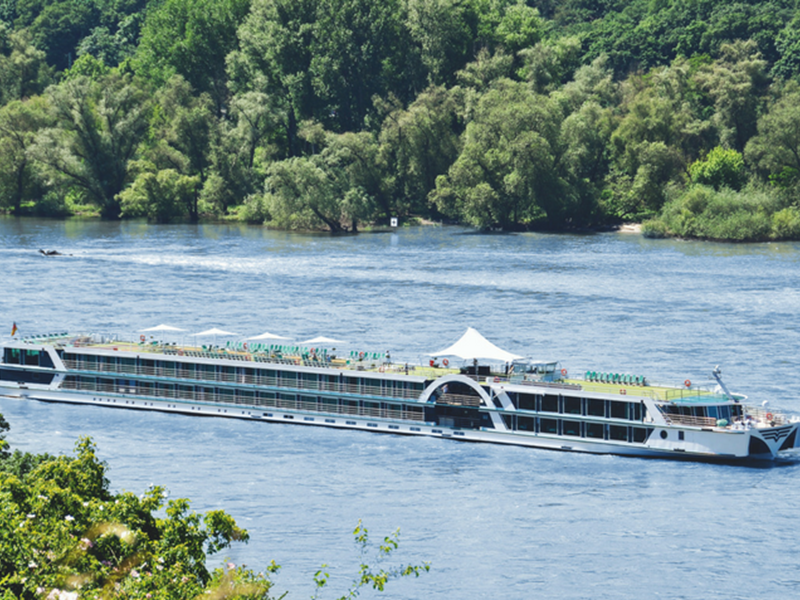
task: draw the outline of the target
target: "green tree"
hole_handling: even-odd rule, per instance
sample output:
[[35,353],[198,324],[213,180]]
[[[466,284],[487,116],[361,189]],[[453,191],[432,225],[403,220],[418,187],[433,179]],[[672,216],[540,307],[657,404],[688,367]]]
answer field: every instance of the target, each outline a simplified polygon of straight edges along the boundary
[[196,200],[200,184],[199,177],[183,175],[174,169],[165,169],[157,170],[154,165],[145,163],[138,166],[141,170],[134,181],[118,195],[122,216],[129,217],[145,216],[150,222],[165,223],[189,216],[192,209],[196,207]]
[[472,43],[475,36],[475,29],[477,18],[473,7],[470,3],[457,0],[409,0],[406,26],[412,39],[419,49],[421,62],[426,71],[428,81],[433,84],[453,84],[455,73],[464,67],[472,56]]
[[129,180],[129,163],[133,158],[147,127],[148,103],[142,91],[130,83],[127,78],[112,74],[99,81],[92,81],[82,76],[68,80],[47,89],[47,95],[56,122],[55,126],[40,131],[30,152],[55,182],[78,191],[99,206],[104,218],[117,218],[121,215],[118,196]]
[[741,189],[746,182],[746,175],[743,157],[739,152],[731,149],[727,150],[718,146],[712,150],[704,160],[698,160],[689,166],[689,174],[694,183],[710,186],[717,190],[726,187],[736,190]]
[[406,102],[422,82],[419,70],[414,68],[417,56],[406,28],[404,3],[399,0],[385,0],[379,3],[372,0],[318,0],[310,68],[314,92],[324,105],[323,112],[312,115],[330,129],[340,131],[357,131],[362,128],[366,117],[372,108],[372,96],[384,96],[390,91]]
[[462,127],[459,122],[457,105],[455,96],[442,87],[430,87],[417,96],[416,100],[406,109],[396,105],[384,119],[380,134],[380,163],[384,166],[385,180],[383,185],[386,193],[379,197],[380,210],[386,217],[411,214],[425,214],[427,210],[427,195],[435,188],[437,176],[445,174],[459,154],[459,131]]
[[[333,134],[322,131],[321,143],[325,146],[320,153],[307,157],[297,157],[274,163],[269,167],[266,183],[266,206],[272,219],[269,224],[288,229],[314,229],[325,228],[335,233],[357,231],[359,222],[372,217],[376,210],[376,196],[381,193],[381,173],[378,160],[379,145],[371,133],[365,132],[357,133]],[[303,135],[318,135],[316,129],[312,128]]]
[[714,102],[715,111],[712,119],[723,146],[742,152],[750,138],[757,133],[757,119],[762,96],[765,94],[769,82],[766,71],[767,63],[763,60],[754,41],[738,41],[721,47],[721,58],[698,73],[697,78]]
[[2,414],[0,414],[0,460],[6,460],[10,454],[8,448],[8,443],[5,439],[6,434],[10,427],[8,423]]
[[646,75],[630,77],[622,86],[621,119],[611,138],[612,159],[608,179],[608,193],[604,201],[605,210],[615,217],[625,219],[638,219],[656,214],[666,201],[669,185],[683,185],[688,165],[713,139],[713,128],[710,122],[703,118],[702,106],[705,99],[695,78],[696,69],[692,64],[679,58],[671,66],[655,69]]
[[561,118],[557,105],[546,98],[531,93],[526,85],[508,80],[500,80],[480,98],[472,120],[467,124],[461,153],[446,175],[437,177],[436,188],[431,194],[431,200],[442,213],[482,228],[512,229],[542,220],[553,226],[561,225],[568,211],[563,201],[564,184],[556,164],[560,154],[559,133]]
[[190,510],[188,499],[171,500],[164,506],[164,488],[154,487],[140,497],[128,492],[110,493],[105,464],[97,458],[95,446],[87,438],[76,443],[76,457],[36,457],[26,461],[18,453],[0,463],[0,587],[17,598],[31,600],[45,596],[77,597],[76,589],[83,598],[122,598],[191,599],[203,592],[228,587],[228,593],[267,599],[271,582],[240,567],[210,573],[206,566],[206,557],[230,546],[235,541],[246,541],[249,535],[221,510],[200,515]]
[[35,200],[42,194],[44,186],[34,167],[29,151],[39,130],[51,124],[46,100],[42,97],[38,96],[24,101],[13,100],[0,108],[0,206],[10,207],[14,215],[21,215],[23,201]]
[[[257,192],[262,189],[268,163],[282,155],[280,148],[285,147],[285,133],[280,106],[276,99],[260,92],[251,91],[238,93],[231,99],[230,118],[221,123],[216,141],[212,148],[212,167],[211,172],[203,187],[202,198],[205,204],[223,211],[254,195],[263,198]],[[255,222],[264,221],[264,211],[258,211],[246,219]]]
[[32,37],[28,30],[22,30],[11,32],[7,42],[7,52],[0,51],[0,105],[13,100],[21,100],[42,93],[45,88],[52,80],[52,69],[46,64],[44,53],[32,45]]
[[197,93],[208,93],[212,99],[218,114],[227,106],[228,96],[226,65],[226,56],[237,48],[238,43],[236,31],[250,10],[250,0],[166,0],[162,3],[156,4],[148,12],[135,59],[136,68],[150,80],[158,84],[164,84],[175,74],[181,75]]
[[[194,600],[203,596],[214,599],[270,600],[271,576],[280,568],[272,561],[261,574],[230,563],[209,572],[210,557],[227,549],[235,542],[248,542],[249,534],[221,509],[197,514],[187,499],[167,500],[165,488],[151,485],[141,496],[128,492],[112,493],[107,475],[107,465],[97,457],[97,449],[91,440],[83,437],[75,445],[75,456],[34,455],[17,451],[9,455],[4,437],[9,425],[0,414],[0,593],[4,599],[37,600],[44,598],[107,600],[111,599]],[[384,564],[399,546],[399,530],[383,539],[375,548],[366,528],[359,522],[353,534],[360,553],[358,574],[343,598],[355,598],[363,588],[383,591],[388,582],[401,577],[418,576],[430,570],[430,564],[371,567],[373,559]],[[319,592],[329,584],[326,564],[313,576]]]
[[[214,112],[214,104],[208,94],[195,95],[191,85],[181,75],[175,75],[159,90],[154,99],[155,106],[149,128],[148,143],[143,153],[148,159],[147,167],[141,168],[138,177],[149,179],[140,189],[153,190],[156,180],[167,186],[167,182],[181,182],[162,207],[161,218],[168,219],[188,215],[193,222],[199,219],[199,201],[201,189],[211,175],[213,150],[219,137],[219,124]],[[194,182],[194,192],[189,195],[184,194],[190,182]],[[153,180],[149,178],[163,168],[167,172]]]
[[314,42],[317,0],[254,0],[249,14],[238,29],[239,49],[228,56],[228,69],[233,90],[237,94],[250,91],[265,94],[283,115],[281,121],[285,134],[284,158],[299,154],[298,122],[319,112],[320,104],[313,91],[310,68]]
[[769,177],[777,184],[785,186],[800,183],[800,90],[795,86],[789,86],[782,95],[758,121],[758,135],[751,139],[747,145],[745,155],[748,161],[761,172],[764,177]]

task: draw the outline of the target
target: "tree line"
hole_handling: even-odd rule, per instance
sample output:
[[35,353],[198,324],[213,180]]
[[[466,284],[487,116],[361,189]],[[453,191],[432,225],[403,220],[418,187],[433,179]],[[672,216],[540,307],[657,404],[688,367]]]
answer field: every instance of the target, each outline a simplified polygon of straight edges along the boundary
[[224,217],[281,228],[353,231],[397,217],[435,219],[500,230],[581,228],[644,220],[647,234],[742,240],[799,238],[800,114],[800,10],[789,0],[756,1],[477,0],[0,0],[0,206],[10,213],[44,215],[97,214],[105,218],[145,217],[154,222]]

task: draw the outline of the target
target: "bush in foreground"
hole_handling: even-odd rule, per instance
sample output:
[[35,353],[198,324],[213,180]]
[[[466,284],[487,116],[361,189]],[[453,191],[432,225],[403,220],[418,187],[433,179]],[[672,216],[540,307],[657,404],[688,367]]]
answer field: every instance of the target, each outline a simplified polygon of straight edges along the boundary
[[[111,493],[104,463],[98,459],[93,441],[85,437],[77,442],[75,457],[10,453],[3,437],[9,426],[0,414],[0,600],[45,600],[112,599],[173,600],[240,598],[246,600],[270,600],[273,584],[269,577],[280,568],[272,561],[261,573],[230,563],[211,572],[206,567],[207,557],[229,547],[235,541],[247,542],[249,535],[225,511],[215,510],[202,515],[191,510],[188,499],[165,500],[167,495],[162,487],[152,487],[140,497],[129,492]],[[362,551],[362,564],[351,588],[343,598],[355,597],[363,587],[382,590],[390,579],[427,572],[428,564],[373,570],[363,557],[371,547],[366,529],[360,523],[353,534]],[[397,547],[397,534],[385,538],[378,547],[377,558],[382,560]],[[327,584],[327,575],[321,570],[314,578],[319,590]]]

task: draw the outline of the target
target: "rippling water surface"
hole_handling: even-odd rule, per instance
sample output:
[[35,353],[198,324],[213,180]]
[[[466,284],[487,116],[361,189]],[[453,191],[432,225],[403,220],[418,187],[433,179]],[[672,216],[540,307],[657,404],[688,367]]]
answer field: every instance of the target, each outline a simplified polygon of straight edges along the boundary
[[[165,322],[195,332],[216,326],[250,336],[267,330],[299,340],[321,335],[347,340],[353,349],[389,350],[408,361],[452,343],[471,325],[506,350],[558,361],[575,372],[591,369],[645,374],[664,381],[704,380],[718,363],[732,389],[787,411],[800,412],[798,374],[800,291],[800,247],[796,244],[731,245],[649,240],[630,234],[566,235],[477,235],[455,228],[418,228],[352,237],[294,235],[241,226],[149,226],[142,224],[0,219],[0,328],[6,336],[15,320],[24,335],[59,330],[106,332],[136,337],[143,328]],[[360,518],[377,538],[401,528],[398,561],[431,561],[433,570],[419,579],[392,583],[385,598],[745,598],[800,595],[800,554],[797,549],[800,460],[787,456],[771,468],[736,467],[572,454],[296,426],[2,400],[0,409],[12,426],[9,440],[14,447],[33,451],[70,452],[78,435],[92,435],[109,465],[112,486],[141,493],[151,483],[166,485],[173,497],[190,497],[196,510],[224,508],[251,531],[251,542],[224,555],[260,570],[273,558],[283,566],[276,583],[292,600],[313,594],[312,576],[321,563],[329,563],[337,593],[342,594],[359,561],[350,533]],[[56,249],[71,256],[44,258],[39,249]]]

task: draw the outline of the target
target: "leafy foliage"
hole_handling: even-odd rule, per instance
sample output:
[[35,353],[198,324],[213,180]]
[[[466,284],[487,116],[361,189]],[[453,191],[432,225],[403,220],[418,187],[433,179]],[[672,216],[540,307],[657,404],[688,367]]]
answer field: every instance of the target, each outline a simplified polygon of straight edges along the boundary
[[800,7],[789,0],[660,1],[440,0],[18,0],[0,5],[0,107],[16,101],[45,108],[51,118],[27,122],[35,142],[29,145],[0,132],[0,207],[16,214],[57,212],[76,204],[93,206],[106,218],[146,216],[152,220],[233,217],[280,227],[356,231],[360,224],[417,216],[503,229],[585,227],[658,217],[666,203],[698,183],[744,190],[771,183],[787,208],[799,184],[794,135],[800,65]]
[[[188,499],[167,500],[165,489],[154,485],[138,496],[130,492],[112,493],[105,463],[98,459],[95,445],[86,437],[75,443],[75,457],[10,453],[4,437],[10,426],[0,414],[0,596],[5,600],[76,599],[109,600],[141,599],[150,600],[189,600],[197,598],[255,600],[271,600],[272,577],[280,568],[272,561],[261,573],[230,563],[209,572],[208,557],[229,548],[233,542],[248,542],[249,534],[221,509],[199,514],[192,510]],[[372,567],[369,562],[383,563],[398,548],[399,530],[382,541],[374,555],[367,531],[360,522],[354,533],[361,557],[358,573],[349,591],[340,598],[354,598],[365,585],[382,591],[387,583],[396,578],[422,574],[430,569],[430,564]],[[322,569],[314,578],[319,590],[328,584]]]

